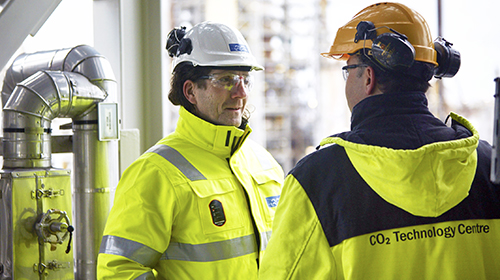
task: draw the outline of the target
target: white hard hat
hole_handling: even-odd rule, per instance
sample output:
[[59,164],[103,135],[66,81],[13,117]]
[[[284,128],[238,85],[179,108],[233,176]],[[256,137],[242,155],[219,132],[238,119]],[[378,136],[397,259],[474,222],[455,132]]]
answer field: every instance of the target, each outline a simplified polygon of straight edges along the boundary
[[205,21],[196,25],[184,34],[185,27],[173,29],[168,35],[167,48],[170,56],[173,57],[172,69],[174,70],[177,65],[183,62],[191,62],[194,66],[237,67],[241,66],[248,67],[252,70],[261,70],[265,69],[261,65],[257,64],[255,58],[251,53],[249,46],[241,33],[236,29],[226,25],[209,21]]

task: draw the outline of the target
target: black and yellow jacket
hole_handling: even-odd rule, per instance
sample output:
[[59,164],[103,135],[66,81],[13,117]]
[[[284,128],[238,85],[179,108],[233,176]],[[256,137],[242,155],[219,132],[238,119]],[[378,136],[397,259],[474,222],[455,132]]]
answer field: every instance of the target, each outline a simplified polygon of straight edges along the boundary
[[284,179],[282,168],[267,151],[247,137],[251,128],[240,129],[233,126],[219,126],[213,125],[193,115],[181,107],[179,120],[175,132],[164,138],[145,153],[124,172],[117,188],[113,207],[108,218],[98,258],[98,279],[257,279],[258,260],[265,250],[271,234],[272,222]]
[[332,136],[322,141],[320,149],[301,160],[286,178],[280,202],[277,210],[271,239],[259,273],[260,279],[412,279],[500,279],[500,187],[490,182],[491,145],[479,139],[477,131],[466,119],[451,112],[451,127],[447,126],[428,111],[425,93],[412,92],[380,95],[367,98],[353,108],[351,131]]

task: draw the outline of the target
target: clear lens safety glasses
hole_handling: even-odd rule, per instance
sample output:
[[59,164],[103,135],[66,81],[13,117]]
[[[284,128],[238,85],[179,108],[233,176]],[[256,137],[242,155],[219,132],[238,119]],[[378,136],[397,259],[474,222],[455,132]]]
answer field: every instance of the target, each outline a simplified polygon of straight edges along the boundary
[[230,91],[241,82],[245,90],[250,91],[253,85],[253,76],[249,75],[243,75],[228,73],[224,73],[220,74],[212,74],[200,77],[200,79],[205,79],[209,80],[214,87]]

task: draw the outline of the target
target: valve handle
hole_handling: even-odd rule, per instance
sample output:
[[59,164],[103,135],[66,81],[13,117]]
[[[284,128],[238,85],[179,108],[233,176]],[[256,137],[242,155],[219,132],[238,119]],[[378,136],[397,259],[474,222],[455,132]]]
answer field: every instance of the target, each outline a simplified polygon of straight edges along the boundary
[[70,225],[67,228],[68,233],[69,231],[69,239],[67,248],[65,252],[66,252],[67,255],[70,252],[71,248],[72,234],[74,230],[74,227]]
[[[69,233],[71,237],[74,228],[70,224],[69,218],[66,212],[56,209],[50,209],[44,214],[43,214],[39,221],[35,226],[36,231],[39,237],[43,239],[43,241],[49,243],[53,245],[58,244],[62,244],[66,238]],[[54,219],[50,216],[54,214],[60,215]],[[50,239],[53,234],[54,238]]]

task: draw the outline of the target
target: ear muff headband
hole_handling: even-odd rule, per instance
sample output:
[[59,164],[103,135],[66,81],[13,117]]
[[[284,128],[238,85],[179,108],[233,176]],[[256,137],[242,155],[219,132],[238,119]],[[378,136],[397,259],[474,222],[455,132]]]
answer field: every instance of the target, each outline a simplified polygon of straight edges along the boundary
[[[405,35],[398,32],[389,27],[385,26],[376,28],[372,22],[366,21],[362,21],[356,26],[357,32],[354,41],[356,43],[360,40],[365,40],[372,39],[371,52],[371,57],[365,54],[370,60],[375,61],[377,65],[380,65],[383,70],[396,71],[404,70],[410,68],[413,64],[415,57],[415,50]],[[392,33],[383,33],[377,36],[376,29],[385,28],[389,29]]]
[[[415,59],[415,49],[407,39],[407,36],[398,32],[390,27],[384,26],[376,28],[372,22],[368,21],[362,21],[356,26],[357,31],[354,41],[356,43],[360,40],[372,40],[371,51],[371,55],[367,55],[365,46],[362,51],[366,57],[372,61],[383,70],[395,71],[399,71],[408,69],[412,66]],[[460,68],[461,60],[460,53],[456,50],[452,48],[453,44],[447,41],[442,37],[438,37],[434,42],[434,48],[437,53],[437,61],[438,65],[435,69],[434,73],[434,77],[439,79],[443,77],[454,77]],[[382,28],[388,28],[392,33],[387,32],[380,35],[376,35],[376,30]]]

